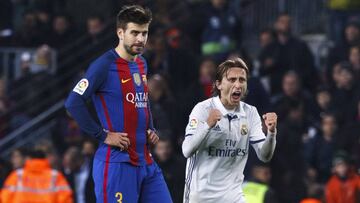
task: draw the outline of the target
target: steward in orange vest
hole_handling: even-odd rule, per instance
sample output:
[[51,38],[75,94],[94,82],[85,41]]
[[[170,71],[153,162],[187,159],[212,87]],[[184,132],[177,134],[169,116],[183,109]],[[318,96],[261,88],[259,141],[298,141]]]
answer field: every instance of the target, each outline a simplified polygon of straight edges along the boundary
[[72,191],[62,173],[51,168],[49,163],[42,151],[35,151],[30,153],[30,159],[25,162],[24,168],[18,169],[12,172],[7,178],[4,184],[1,194],[1,203],[73,203],[73,196]]

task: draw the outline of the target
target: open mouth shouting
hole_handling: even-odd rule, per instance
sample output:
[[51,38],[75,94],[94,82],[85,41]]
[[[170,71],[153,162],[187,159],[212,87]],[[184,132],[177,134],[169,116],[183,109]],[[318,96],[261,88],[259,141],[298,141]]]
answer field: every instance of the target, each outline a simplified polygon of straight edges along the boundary
[[239,102],[241,100],[242,92],[239,90],[234,91],[231,95],[231,98],[233,102]]

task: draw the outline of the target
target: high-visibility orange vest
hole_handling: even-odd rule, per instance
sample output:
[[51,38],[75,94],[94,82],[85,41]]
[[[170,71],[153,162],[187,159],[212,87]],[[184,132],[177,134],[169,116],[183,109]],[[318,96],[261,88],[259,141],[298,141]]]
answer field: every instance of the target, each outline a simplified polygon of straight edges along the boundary
[[303,199],[300,203],[321,203],[321,201],[317,199],[313,198],[305,198],[307,199]]
[[62,173],[56,170],[50,168],[49,160],[43,159],[31,159],[26,161],[24,168],[13,171],[8,177],[5,182],[3,188],[1,192],[1,203],[69,203],[73,203],[72,191],[69,186],[65,178]]

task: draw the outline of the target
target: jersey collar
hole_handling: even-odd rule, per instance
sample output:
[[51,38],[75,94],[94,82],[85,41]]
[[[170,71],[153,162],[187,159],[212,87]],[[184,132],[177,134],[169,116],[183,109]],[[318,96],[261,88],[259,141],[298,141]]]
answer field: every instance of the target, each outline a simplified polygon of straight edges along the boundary
[[[214,97],[213,96],[213,101],[215,108],[216,108],[221,112],[223,116],[225,116],[229,113],[228,112],[224,106],[221,102],[220,97],[218,96]],[[240,101],[240,103],[239,108],[236,109],[234,113],[236,115],[239,117],[242,116],[246,116],[244,109],[244,102]]]

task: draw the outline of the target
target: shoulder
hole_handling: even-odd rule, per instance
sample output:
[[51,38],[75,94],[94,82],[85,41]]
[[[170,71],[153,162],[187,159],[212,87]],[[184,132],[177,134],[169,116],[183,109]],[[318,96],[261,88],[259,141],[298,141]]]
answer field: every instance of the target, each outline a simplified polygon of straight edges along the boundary
[[194,108],[195,109],[200,109],[204,110],[210,108],[211,108],[212,102],[213,102],[213,98],[208,98],[210,99],[207,99],[197,103]]
[[191,116],[201,117],[206,116],[209,110],[210,108],[211,110],[212,102],[212,98],[205,100],[200,102],[195,105],[191,113]]
[[8,175],[7,179],[6,177],[5,185],[9,185],[16,184],[17,181],[19,176],[20,176],[20,173],[22,176],[23,170],[24,169],[18,169],[13,171]]
[[246,114],[250,114],[257,113],[257,108],[254,106],[244,102],[240,102],[240,104],[242,107]]
[[115,62],[116,60],[116,54],[115,56],[113,52],[112,54],[112,50],[110,50],[106,52],[94,60],[91,64],[91,66],[103,66],[101,67],[105,66],[110,65],[110,64]]

